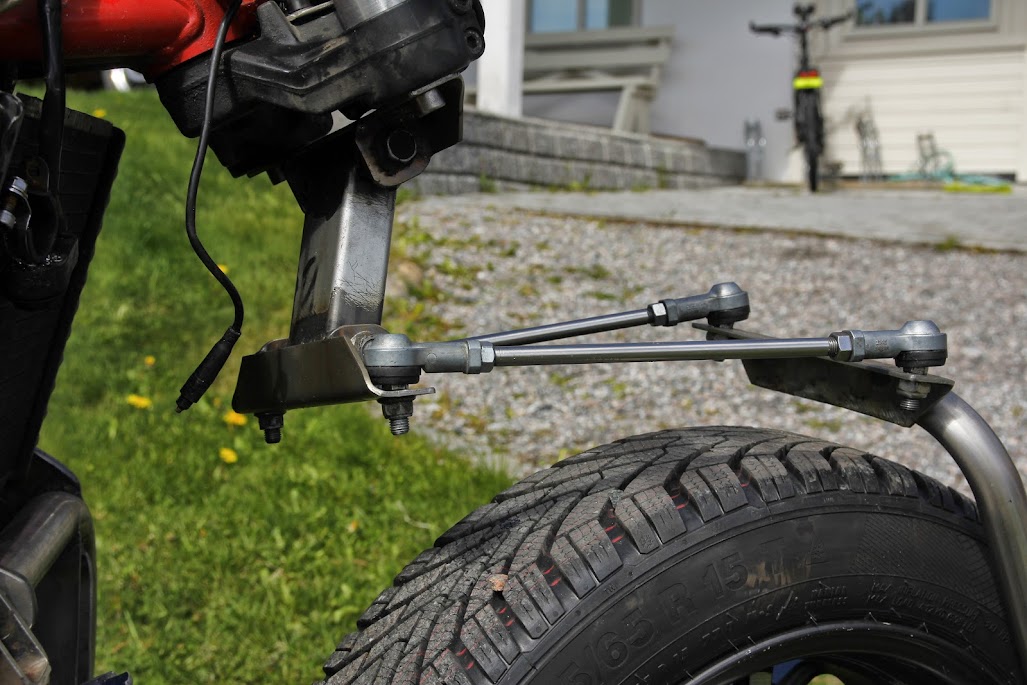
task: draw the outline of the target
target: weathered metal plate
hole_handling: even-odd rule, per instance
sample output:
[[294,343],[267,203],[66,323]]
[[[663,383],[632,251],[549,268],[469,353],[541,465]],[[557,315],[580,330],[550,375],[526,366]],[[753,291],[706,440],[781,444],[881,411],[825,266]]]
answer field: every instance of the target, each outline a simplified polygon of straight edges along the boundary
[[292,345],[269,345],[259,352],[242,358],[239,377],[233,401],[233,409],[240,413],[280,413],[290,409],[373,400],[384,398],[398,398],[435,393],[434,388],[422,388],[399,391],[385,391],[372,384],[358,350],[351,339],[354,335],[364,332],[385,332],[380,327],[366,326],[351,326],[343,333],[318,341]]
[[[914,375],[884,364],[870,361],[855,363],[841,362],[823,358],[803,358],[799,359],[744,360],[743,364],[750,381],[756,386],[847,409],[905,427],[913,426],[919,417],[941,400],[953,388],[954,380],[934,375]],[[910,410],[900,406],[899,383],[903,381],[911,381],[927,385],[929,389],[927,397],[921,399],[918,409]],[[772,337],[735,329],[716,328],[703,324],[693,324],[695,328],[733,339],[756,339]]]

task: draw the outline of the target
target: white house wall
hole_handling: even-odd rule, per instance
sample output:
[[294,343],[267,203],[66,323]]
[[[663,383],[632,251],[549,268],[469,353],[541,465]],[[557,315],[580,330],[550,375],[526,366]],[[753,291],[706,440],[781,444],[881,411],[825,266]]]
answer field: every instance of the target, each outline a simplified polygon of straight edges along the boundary
[[[793,41],[756,36],[748,31],[748,22],[778,23],[790,21],[793,0],[642,0],[641,24],[645,26],[674,25],[675,33],[671,56],[663,72],[663,82],[652,108],[652,129],[655,134],[699,139],[714,147],[743,149],[745,119],[760,119],[767,141],[763,173],[770,179],[781,179],[785,173],[788,153],[794,141],[790,123],[775,121],[774,110],[790,106],[790,81],[795,62]],[[533,95],[524,97],[524,115],[599,126],[610,126],[616,113],[618,96],[613,93],[578,93],[570,95]],[[473,67],[466,76],[472,84],[477,77]],[[484,2],[487,17],[490,3]]]
[[825,63],[825,81],[831,85],[825,96],[825,112],[830,124],[830,157],[843,162],[846,174],[860,169],[860,156],[854,122],[859,111],[869,104],[879,130],[885,172],[893,174],[911,170],[919,157],[914,143],[918,134],[933,133],[938,146],[952,152],[959,172],[1014,174],[1017,170],[1021,155],[1024,120],[1024,51],[1013,51],[913,58],[857,60],[841,63]]
[[776,180],[783,177],[794,136],[791,122],[775,120],[775,110],[791,107],[791,79],[795,66],[795,42],[788,38],[773,38],[751,34],[748,23],[785,23],[791,19],[793,0],[642,0],[642,23],[646,25],[674,25],[676,29],[674,49],[663,75],[664,85],[654,103],[652,118],[652,131],[663,134],[699,138],[714,146],[740,149],[744,147],[744,123],[746,119],[758,119],[767,140],[763,168],[765,178]]

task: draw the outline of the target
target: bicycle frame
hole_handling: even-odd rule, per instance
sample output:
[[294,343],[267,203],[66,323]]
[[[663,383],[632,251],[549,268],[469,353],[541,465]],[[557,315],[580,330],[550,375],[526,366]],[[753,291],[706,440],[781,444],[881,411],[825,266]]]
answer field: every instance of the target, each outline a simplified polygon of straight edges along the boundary
[[816,192],[818,185],[818,158],[823,151],[824,123],[820,108],[820,92],[823,82],[820,72],[811,64],[808,36],[814,28],[828,29],[851,18],[851,13],[817,21],[810,21],[816,9],[813,5],[795,4],[793,11],[799,21],[791,25],[760,25],[750,22],[750,30],[755,33],[764,33],[779,37],[783,33],[796,35],[800,48],[798,68],[793,79],[793,117],[796,138],[805,149],[810,191]]
[[[306,406],[377,399],[396,434],[407,431],[416,397],[432,390],[411,389],[422,371],[484,373],[498,366],[535,363],[743,358],[753,383],[863,412],[906,426],[920,424],[951,453],[975,492],[1026,672],[1027,655],[1027,500],[1020,477],[1003,445],[979,415],[949,390],[952,382],[925,374],[944,360],[944,335],[920,321],[895,331],[844,331],[819,339],[791,340],[763,339],[733,329],[750,314],[747,295],[734,284],[722,284],[701,295],[661,301],[634,312],[439,343],[413,343],[380,328],[396,187],[423,171],[433,154],[459,141],[463,86],[457,74],[484,49],[476,2],[421,3],[414,0],[336,0],[316,5],[290,0],[288,16],[275,2],[244,0],[229,35],[231,51],[213,71],[227,90],[215,109],[215,150],[234,174],[268,172],[275,181],[288,180],[306,216],[290,335],[244,358],[233,406],[257,416],[269,442],[281,440],[284,412]],[[46,473],[33,475],[33,490],[6,519],[0,549],[0,611],[13,619],[28,649],[0,656],[24,671],[50,662],[73,664],[60,672],[59,682],[77,682],[92,669],[94,566],[91,522],[71,474],[33,448],[39,426],[29,426],[30,442],[2,452],[6,472],[21,474],[45,464]],[[217,26],[226,12],[219,0],[80,0],[63,18],[64,55],[68,68],[135,67],[157,81],[164,103],[184,134],[197,135],[204,119],[194,100],[204,90]],[[44,33],[35,2],[0,1],[0,63],[17,65],[22,74],[42,74]],[[637,325],[668,325],[705,318],[709,341],[666,346],[538,346],[534,343]],[[56,637],[32,635],[35,604],[53,606],[54,618],[78,629],[71,648],[58,648]],[[403,69],[383,59],[369,65],[328,49],[344,24],[351,44],[398,59]],[[301,74],[307,55],[279,48],[290,41],[317,45],[317,60],[331,58],[324,84]],[[53,573],[74,579],[75,595],[44,594]],[[286,122],[295,123],[285,140],[255,142],[261,134]],[[883,370],[857,362],[869,357],[895,359],[903,369]],[[415,7],[409,24],[385,24],[392,9]],[[340,109],[357,122],[331,133],[331,112]],[[841,391],[865,382],[866,394],[859,402]],[[49,392],[43,388],[35,414],[41,422]],[[802,32],[802,66],[808,69],[808,48]],[[58,360],[64,342],[58,334],[53,353]],[[443,55],[426,65],[422,54]],[[93,192],[105,199],[109,184]],[[67,327],[78,297],[69,303]],[[92,219],[98,232],[102,209]],[[77,563],[62,566],[65,553]],[[116,165],[117,139],[110,148]]]
[[[63,16],[63,48],[66,67],[70,69],[87,67],[95,69],[130,67],[143,71],[153,79],[173,67],[212,50],[218,23],[224,15],[224,3],[214,0],[148,0],[144,3],[127,0],[79,0]],[[18,0],[6,11],[0,12],[0,35],[5,36],[0,48],[0,62],[41,63],[43,59],[41,31],[35,2]],[[229,41],[249,36],[256,22],[255,12],[260,0],[244,0],[229,36]]]

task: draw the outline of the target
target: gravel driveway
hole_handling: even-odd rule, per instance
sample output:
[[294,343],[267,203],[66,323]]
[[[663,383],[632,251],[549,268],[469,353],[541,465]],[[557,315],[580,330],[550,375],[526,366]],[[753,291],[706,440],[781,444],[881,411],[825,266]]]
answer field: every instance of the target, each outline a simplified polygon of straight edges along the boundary
[[[956,390],[991,423],[1027,475],[1027,354],[1021,343],[1027,324],[1027,254],[991,253],[769,231],[698,228],[539,215],[494,205],[487,196],[431,198],[401,206],[398,234],[406,252],[393,263],[393,295],[414,289],[429,294],[423,319],[441,319],[456,337],[639,308],[657,300],[705,292],[715,283],[734,280],[749,292],[754,313],[739,327],[785,336],[819,336],[844,328],[873,329],[896,328],[909,319],[932,318],[949,336],[950,361],[939,373],[956,379]],[[522,475],[591,446],[669,427],[724,424],[765,425],[852,445],[891,458],[967,490],[952,461],[920,428],[904,429],[863,416],[749,386],[739,361],[658,363],[501,369],[484,376],[430,375],[422,379],[438,388],[438,395],[418,401],[412,428]],[[593,340],[640,341],[702,338],[686,324],[670,329],[643,328],[595,336]]]

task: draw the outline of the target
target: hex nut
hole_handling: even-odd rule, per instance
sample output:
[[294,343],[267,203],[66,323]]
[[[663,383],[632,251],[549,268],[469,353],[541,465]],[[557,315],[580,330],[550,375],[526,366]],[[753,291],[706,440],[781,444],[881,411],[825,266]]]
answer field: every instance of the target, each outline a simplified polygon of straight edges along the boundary
[[400,401],[385,401],[381,402],[382,413],[385,418],[389,419],[410,418],[413,414],[413,400],[402,400]]
[[896,393],[901,397],[912,399],[924,399],[929,395],[930,389],[930,384],[907,379],[903,379],[898,382]]
[[848,361],[852,359],[854,350],[853,339],[847,332],[838,333],[832,334],[831,338],[836,343],[837,347],[834,358],[840,361]]
[[663,326],[667,324],[668,318],[667,306],[662,302],[658,302],[653,304],[649,305],[648,310],[651,325]]

